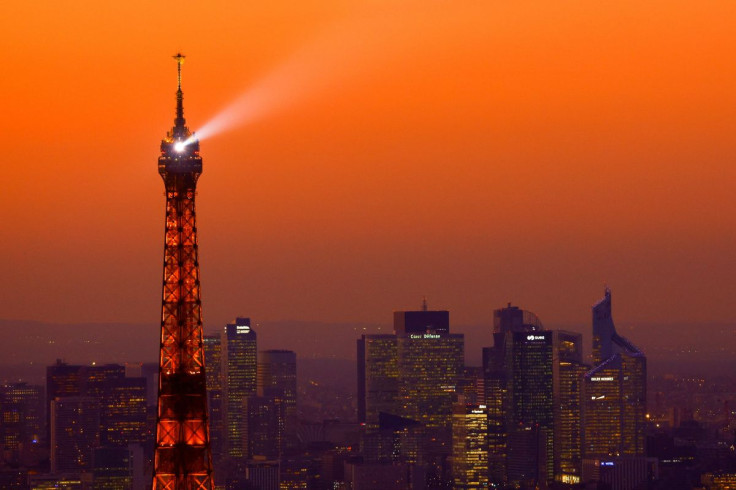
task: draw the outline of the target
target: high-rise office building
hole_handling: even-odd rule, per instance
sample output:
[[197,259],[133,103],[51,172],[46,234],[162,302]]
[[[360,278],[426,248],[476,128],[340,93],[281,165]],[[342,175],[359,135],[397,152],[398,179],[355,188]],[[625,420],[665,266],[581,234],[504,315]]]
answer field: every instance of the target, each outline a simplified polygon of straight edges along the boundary
[[646,391],[646,358],[643,352],[628,340],[617,334],[612,317],[611,291],[607,287],[604,297],[593,308],[593,355],[596,365],[585,374],[585,416],[584,445],[586,458],[595,458],[615,456],[638,457],[645,457]]
[[357,341],[358,377],[358,421],[370,429],[378,428],[380,413],[398,414],[400,412],[398,402],[398,368],[397,337],[393,335],[364,335]]
[[462,398],[453,406],[452,425],[452,463],[453,489],[477,489],[488,488],[489,483],[488,472],[488,421],[486,408],[485,404],[466,403]]
[[100,446],[100,406],[98,398],[87,396],[68,396],[53,399],[50,404],[51,436],[50,445],[51,473],[58,473],[68,472],[73,473],[91,469],[93,448]]
[[452,398],[464,368],[464,335],[454,334],[430,330],[422,333],[417,332],[397,336],[399,415],[422,423],[429,429],[444,429],[448,434],[451,427],[452,405]]
[[0,444],[5,450],[10,452],[10,460],[22,465],[31,465],[37,458],[41,444],[44,419],[44,405],[43,390],[42,386],[29,385],[25,383],[15,383],[11,384],[0,385]]
[[[554,432],[554,336],[552,331],[536,331],[534,332],[512,332],[506,336],[506,365],[509,370],[507,388],[510,401],[507,425],[509,439],[507,461],[509,482],[532,482],[536,484],[553,479]],[[515,446],[514,441],[520,442]]]
[[208,408],[209,412],[210,441],[213,459],[216,465],[221,459],[223,455],[224,441],[224,419],[222,363],[222,345],[220,332],[210,335],[205,335],[203,339],[205,355]]
[[580,483],[582,472],[582,416],[584,375],[590,368],[583,363],[582,342],[582,334],[559,331],[555,331],[555,351],[558,360],[555,365],[554,382],[555,416],[554,427],[554,474],[555,480],[567,484],[575,484]]
[[449,333],[449,311],[428,311],[425,304],[421,311],[398,311],[394,313],[394,335],[364,335],[358,342],[358,418],[368,432],[378,429],[380,413],[396,415],[419,422],[431,435],[427,439],[436,441],[436,451],[450,454],[452,407],[453,396],[463,376],[464,360],[464,335]]
[[100,399],[101,417],[101,443],[105,446],[127,447],[130,443],[145,443],[148,437],[147,416],[147,380],[142,377],[111,378],[105,385],[103,395]]
[[283,432],[282,425],[283,421],[285,404],[271,397],[255,396],[246,397],[243,404],[244,422],[243,436],[245,441],[246,456],[248,459],[261,458],[268,460],[276,460],[281,457],[283,448],[280,440]]
[[125,366],[116,364],[100,365],[71,365],[58,360],[55,364],[46,368],[46,416],[47,424],[46,429],[47,441],[51,441],[51,412],[49,408],[52,401],[58,398],[73,397],[91,397],[99,402],[104,396],[106,387],[112,380],[120,380],[125,378]]
[[246,424],[245,413],[243,409],[245,399],[256,395],[257,387],[257,336],[251,325],[250,318],[238,317],[234,323],[227,324],[224,330],[222,338],[222,370],[224,382],[224,417],[226,452],[229,457],[240,458],[246,456],[246,443],[245,436]]
[[295,447],[296,443],[297,413],[297,376],[296,353],[288,350],[267,350],[258,352],[257,389],[257,396],[271,399],[276,404],[280,406],[278,412],[280,417],[276,437],[279,455],[283,454],[287,447]]
[[[483,349],[483,359],[485,402],[487,408],[489,433],[488,437],[489,477],[492,484],[502,486],[508,481],[509,443],[509,431],[516,428],[513,422],[511,392],[513,376],[512,365],[508,363],[507,348],[513,333],[532,333],[544,330],[542,323],[534,313],[509,304],[505,307],[493,311],[493,347]],[[527,441],[529,434],[520,434],[513,441]],[[512,453],[516,454],[521,450],[517,446]]]
[[510,305],[494,311],[494,347],[483,349],[485,401],[488,413],[488,428],[489,477],[492,484],[502,486],[506,484],[521,485],[551,484],[552,480],[568,483],[579,481],[581,470],[581,433],[582,376],[588,368],[582,363],[582,340],[580,334],[561,331],[546,331],[537,315]]
[[296,419],[297,399],[297,374],[296,353],[288,350],[267,350],[258,352],[257,387],[257,396],[272,397],[284,403],[284,412],[286,420],[293,423]]
[[218,332],[212,335],[205,335],[202,339],[204,343],[204,355],[207,379],[207,408],[209,409],[210,421],[210,446],[212,449],[212,458],[216,465],[221,460],[224,453],[225,436],[224,425],[224,407],[222,369],[222,347],[221,334]]
[[94,449],[92,458],[93,490],[128,490],[133,488],[133,471],[131,453],[128,447],[102,447]]

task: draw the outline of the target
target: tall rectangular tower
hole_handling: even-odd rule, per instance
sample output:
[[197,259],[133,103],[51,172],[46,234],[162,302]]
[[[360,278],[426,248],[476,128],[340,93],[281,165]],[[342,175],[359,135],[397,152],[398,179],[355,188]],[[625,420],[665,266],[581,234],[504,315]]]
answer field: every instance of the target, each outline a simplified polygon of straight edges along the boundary
[[183,93],[181,89],[181,67],[185,56],[177,54],[178,81],[176,117],[174,127],[161,142],[161,155],[158,161],[158,170],[165,184],[166,199],[163,283],[156,432],[154,462],[153,490],[197,489],[212,490],[214,486],[209,435],[201,307],[195,199],[197,182],[202,170],[202,159],[199,155],[199,143],[186,126],[183,111]]
[[397,339],[395,335],[364,335],[357,341],[358,379],[358,422],[365,423],[367,428],[376,429],[379,424],[379,413],[383,412],[395,415],[399,414],[398,397],[398,372]]
[[225,442],[227,455],[234,458],[243,458],[246,454],[246,437],[245,398],[256,395],[257,385],[257,334],[251,327],[250,318],[237,317],[234,323],[226,325],[222,341],[222,370],[224,377],[225,402],[224,407]]
[[223,456],[224,438],[223,416],[224,418],[223,399],[222,358],[222,347],[221,336],[218,331],[215,335],[204,335],[205,360],[207,368],[206,372],[208,405],[209,413],[210,439],[212,454],[216,466]]

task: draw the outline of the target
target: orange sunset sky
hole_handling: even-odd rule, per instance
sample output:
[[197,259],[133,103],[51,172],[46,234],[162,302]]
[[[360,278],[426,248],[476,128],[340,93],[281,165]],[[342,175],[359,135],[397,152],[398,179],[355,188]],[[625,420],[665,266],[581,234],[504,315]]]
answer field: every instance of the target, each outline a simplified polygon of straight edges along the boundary
[[183,81],[185,117],[195,132],[232,103],[226,130],[201,139],[204,171],[197,190],[203,306],[206,328],[215,328],[238,314],[261,320],[293,319],[390,323],[393,309],[417,309],[424,294],[433,308],[450,309],[453,324],[490,324],[492,311],[509,301],[536,312],[546,324],[589,324],[590,306],[602,296],[604,283],[612,286],[618,323],[736,322],[736,1],[388,1],[272,0],[260,2],[140,1],[5,2],[0,20],[0,143],[4,185],[0,197],[3,319],[159,323],[164,217],[163,183],[157,172],[158,143],[173,124],[177,67],[171,58],[179,49],[187,56]]

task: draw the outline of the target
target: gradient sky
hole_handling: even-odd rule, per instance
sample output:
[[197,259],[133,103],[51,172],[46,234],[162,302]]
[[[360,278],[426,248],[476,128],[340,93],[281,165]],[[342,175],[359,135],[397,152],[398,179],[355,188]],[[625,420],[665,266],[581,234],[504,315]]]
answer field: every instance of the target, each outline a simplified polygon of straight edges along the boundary
[[611,285],[617,322],[736,322],[736,137],[736,1],[389,1],[272,0],[265,2],[79,1],[69,2],[5,2],[0,20],[1,96],[0,141],[4,188],[0,195],[3,318],[62,321],[159,322],[164,214],[163,184],[157,173],[158,144],[174,121],[176,51],[184,52],[185,117],[195,131],[239,98],[230,130],[201,140],[204,169],[197,195],[205,324],[218,325],[239,314],[261,319],[390,322],[392,310],[417,308],[424,294],[432,307],[450,309],[453,323],[491,323],[491,311],[509,301],[536,312],[545,323],[589,323],[590,307]]

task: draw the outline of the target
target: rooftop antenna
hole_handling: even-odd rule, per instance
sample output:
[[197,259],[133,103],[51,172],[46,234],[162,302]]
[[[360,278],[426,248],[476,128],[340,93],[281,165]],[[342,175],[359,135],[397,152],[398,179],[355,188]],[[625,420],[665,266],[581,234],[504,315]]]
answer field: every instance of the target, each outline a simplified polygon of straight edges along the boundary
[[427,301],[426,296],[423,296],[422,303],[422,311],[428,311]]
[[186,124],[184,117],[183,110],[183,94],[181,86],[182,77],[181,73],[183,64],[186,57],[180,52],[173,56],[177,63],[177,79],[178,83],[177,92],[177,103],[175,125],[176,128],[184,128]]

